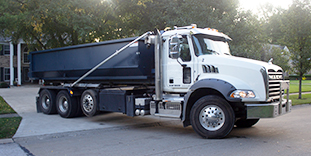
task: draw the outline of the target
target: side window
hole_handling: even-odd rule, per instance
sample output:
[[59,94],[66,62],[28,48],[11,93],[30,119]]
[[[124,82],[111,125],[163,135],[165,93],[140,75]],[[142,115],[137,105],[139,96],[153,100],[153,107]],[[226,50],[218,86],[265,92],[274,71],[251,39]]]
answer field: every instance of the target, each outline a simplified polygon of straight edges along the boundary
[[192,39],[194,47],[194,51],[196,56],[199,56],[200,52],[199,50],[201,49],[198,47],[199,43],[198,39],[194,36],[192,36]]
[[23,53],[23,63],[25,63],[26,64],[30,62],[28,58],[29,53],[28,50],[29,52],[27,45],[25,48],[24,46]]
[[3,68],[4,70],[4,81],[9,81],[10,79],[10,68]]
[[6,55],[10,55],[10,45],[3,45],[3,54]]
[[191,61],[191,57],[190,50],[188,42],[187,36],[184,35],[182,39],[182,42],[180,46],[181,51],[180,52],[180,58],[185,62]]

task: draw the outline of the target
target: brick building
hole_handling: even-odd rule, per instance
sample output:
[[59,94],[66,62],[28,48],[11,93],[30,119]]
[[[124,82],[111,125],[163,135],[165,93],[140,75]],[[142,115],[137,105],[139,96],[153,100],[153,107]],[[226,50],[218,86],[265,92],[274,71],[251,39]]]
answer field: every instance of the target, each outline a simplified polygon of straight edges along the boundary
[[19,40],[17,44],[13,44],[10,39],[11,38],[4,38],[0,37],[0,81],[1,83],[5,82],[9,84],[10,85],[20,85],[24,83],[30,82],[28,75],[29,67],[29,62],[28,55],[29,51],[27,45],[21,40]]

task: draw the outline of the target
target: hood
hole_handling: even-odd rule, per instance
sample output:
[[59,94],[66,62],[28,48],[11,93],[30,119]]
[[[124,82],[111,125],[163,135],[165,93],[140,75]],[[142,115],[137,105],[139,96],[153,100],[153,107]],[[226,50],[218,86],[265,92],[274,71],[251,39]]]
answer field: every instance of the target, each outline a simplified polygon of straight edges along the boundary
[[233,85],[236,89],[251,90],[255,92],[256,98],[251,100],[258,101],[264,101],[266,98],[266,94],[267,78],[268,72],[281,72],[282,70],[280,67],[271,63],[264,62],[251,59],[244,58],[232,56],[220,55],[205,55],[203,56],[199,56],[199,66],[206,67],[217,68],[211,72],[207,72],[202,69],[200,79],[209,78],[213,78],[222,80],[227,82]]
[[199,56],[200,62],[202,62],[204,64],[210,64],[214,65],[218,67],[225,65],[226,66],[236,67],[237,70],[241,68],[254,69],[252,70],[256,69],[260,70],[263,66],[267,71],[270,69],[277,71],[282,70],[282,68],[272,63],[265,62],[252,59],[245,58],[233,56],[225,55],[202,55],[204,56]]

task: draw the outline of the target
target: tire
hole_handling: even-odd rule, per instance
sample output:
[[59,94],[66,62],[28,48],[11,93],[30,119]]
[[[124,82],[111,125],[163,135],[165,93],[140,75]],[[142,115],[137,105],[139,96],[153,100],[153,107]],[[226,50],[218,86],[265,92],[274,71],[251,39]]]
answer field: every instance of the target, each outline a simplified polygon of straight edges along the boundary
[[81,102],[81,107],[83,114],[84,114],[88,117],[91,117],[96,115],[97,113],[98,115],[98,108],[97,110],[98,104],[97,94],[94,90],[90,89],[85,91],[84,91],[81,97],[80,104]]
[[229,103],[221,97],[213,95],[209,95],[203,97],[196,101],[191,110],[190,115],[190,121],[193,128],[195,132],[199,135],[204,138],[223,138],[227,136],[231,131],[234,126],[235,119],[235,115],[233,110]]
[[82,97],[76,97],[77,105],[77,112],[75,116],[75,117],[79,117],[84,116],[84,112],[83,114],[80,103],[80,98]]
[[256,124],[259,120],[260,119],[240,119],[236,121],[235,125],[240,128],[247,128],[251,127]]
[[57,94],[56,101],[56,108],[59,115],[64,118],[69,118],[73,117],[77,115],[78,107],[78,103],[75,97],[71,97],[68,92],[67,90],[62,90]]
[[46,89],[43,89],[39,94],[39,107],[44,114],[56,114],[57,111],[56,110],[55,99],[56,101],[56,95],[55,91]]

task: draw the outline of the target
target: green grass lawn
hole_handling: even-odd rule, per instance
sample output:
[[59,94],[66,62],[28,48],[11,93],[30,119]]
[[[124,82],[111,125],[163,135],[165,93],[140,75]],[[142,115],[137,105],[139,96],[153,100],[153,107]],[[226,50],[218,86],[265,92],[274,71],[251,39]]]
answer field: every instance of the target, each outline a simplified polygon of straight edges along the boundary
[[[302,94],[302,99],[298,99],[298,95],[290,95],[289,97],[292,101],[293,106],[294,105],[305,104],[311,104],[311,94]],[[299,80],[290,80],[290,86],[289,90],[291,90],[288,92],[293,93],[298,93],[299,91]],[[302,83],[302,92],[311,92],[311,80],[303,80]]]
[[[7,138],[12,138],[12,137],[16,132],[22,119],[21,117],[13,117],[11,118],[0,118],[0,139]],[[0,115],[3,114],[17,113],[4,101],[4,100],[0,95]]]
[[311,94],[302,94],[302,99],[298,99],[298,95],[290,95],[289,98],[290,99],[292,100],[292,104],[294,105],[307,104],[311,104]]
[[[299,80],[290,80],[290,87],[289,92],[291,93],[295,93],[299,92]],[[311,92],[311,80],[303,80],[302,83],[302,92]]]
[[12,138],[16,132],[22,119],[21,117],[14,117],[10,118],[0,118],[0,139],[7,138]]
[[0,95],[0,114],[5,114],[16,113],[4,100]]

